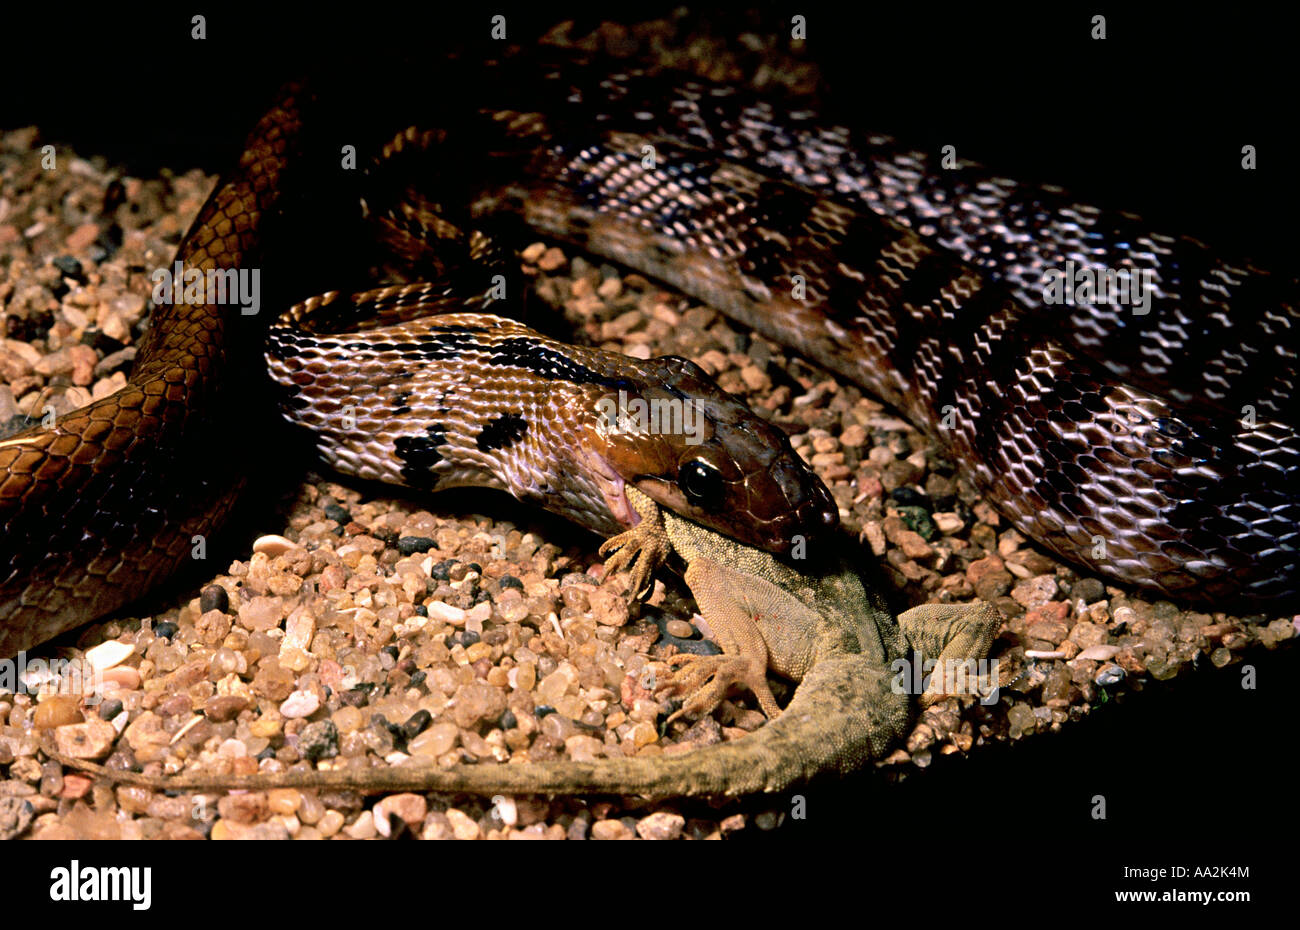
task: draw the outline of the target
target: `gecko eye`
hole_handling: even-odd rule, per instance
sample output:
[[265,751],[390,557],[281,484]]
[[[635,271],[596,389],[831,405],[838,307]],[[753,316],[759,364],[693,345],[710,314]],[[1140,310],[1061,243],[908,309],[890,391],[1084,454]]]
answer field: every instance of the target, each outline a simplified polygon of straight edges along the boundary
[[699,459],[695,459],[686,463],[679,471],[678,484],[690,502],[701,507],[716,507],[721,503],[723,492],[723,482],[721,473],[711,465]]

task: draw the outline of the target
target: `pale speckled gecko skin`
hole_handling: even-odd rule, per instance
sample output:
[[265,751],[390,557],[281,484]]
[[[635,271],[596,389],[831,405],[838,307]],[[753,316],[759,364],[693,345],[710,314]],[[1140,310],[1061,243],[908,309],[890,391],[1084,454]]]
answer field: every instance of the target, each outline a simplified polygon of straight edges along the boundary
[[[657,797],[700,795],[730,796],[780,791],[825,772],[847,773],[883,756],[905,735],[912,716],[912,696],[893,687],[892,661],[910,657],[913,650],[940,660],[985,657],[1000,626],[1000,615],[992,605],[922,605],[893,618],[879,595],[864,585],[859,572],[839,556],[826,571],[791,565],[675,516],[633,491],[632,502],[643,515],[639,539],[622,539],[629,549],[642,545],[653,553],[666,541],[686,564],[686,581],[724,654],[717,656],[681,656],[673,685],[691,690],[683,711],[706,714],[725,696],[729,684],[742,683],[752,688],[772,720],[750,736],[678,755],[580,762],[568,761],[440,767],[428,764],[407,764],[359,769],[302,771],[238,776],[145,776],[60,757],[63,763],[121,782],[169,790],[304,788],[349,788],[369,793],[408,790],[479,794],[624,794]],[[779,712],[764,677],[767,669],[800,682],[787,709]],[[925,693],[922,704],[938,698],[939,693]]]

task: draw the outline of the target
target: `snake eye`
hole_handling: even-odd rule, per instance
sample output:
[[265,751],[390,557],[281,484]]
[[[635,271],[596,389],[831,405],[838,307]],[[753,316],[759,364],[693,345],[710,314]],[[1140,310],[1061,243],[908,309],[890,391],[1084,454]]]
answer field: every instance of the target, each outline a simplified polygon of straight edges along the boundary
[[699,459],[693,459],[679,469],[678,484],[690,502],[701,507],[712,508],[721,504],[723,493],[723,482],[721,473],[711,465]]

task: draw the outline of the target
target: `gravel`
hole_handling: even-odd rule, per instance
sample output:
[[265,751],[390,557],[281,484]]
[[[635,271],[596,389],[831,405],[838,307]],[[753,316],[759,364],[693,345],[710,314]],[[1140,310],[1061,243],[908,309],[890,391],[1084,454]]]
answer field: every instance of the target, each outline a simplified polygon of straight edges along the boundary
[[[522,505],[515,521],[439,514],[439,498],[378,497],[327,478],[307,476],[285,521],[268,516],[259,530],[285,541],[244,554],[152,617],[124,616],[85,627],[69,657],[88,653],[123,686],[101,703],[0,692],[0,836],[127,838],[372,838],[408,833],[422,838],[700,838],[773,828],[782,817],[759,800],[686,819],[674,805],[624,800],[481,799],[407,794],[364,800],[350,792],[252,792],[205,803],[44,772],[38,745],[50,733],[64,751],[147,772],[271,773],[312,766],[361,767],[411,756],[446,764],[660,755],[745,736],[765,720],[748,696],[724,703],[713,719],[656,727],[673,706],[637,686],[647,672],[664,677],[667,657],[693,637],[693,606],[678,580],[657,581],[647,610],[631,609],[625,577],[605,578],[594,542],[549,539]],[[880,778],[899,779],[941,756],[1060,729],[1118,691],[1142,689],[1206,661],[1221,667],[1295,639],[1298,618],[1200,613],[1141,598],[1053,561],[1007,525],[920,433],[862,392],[676,293],[549,243],[536,242],[522,252],[536,291],[581,341],[641,357],[672,353],[689,357],[791,434],[795,447],[824,477],[841,509],[842,523],[878,558],[898,603],[987,599],[1006,617],[994,649],[1003,688],[997,704],[951,698],[924,712],[909,740],[876,766]],[[167,262],[214,180],[198,172],[142,180],[61,150],[58,171],[41,171],[37,128],[0,133],[0,422],[65,412],[121,387],[148,308],[148,270]],[[121,205],[102,211],[110,184],[120,187]]]

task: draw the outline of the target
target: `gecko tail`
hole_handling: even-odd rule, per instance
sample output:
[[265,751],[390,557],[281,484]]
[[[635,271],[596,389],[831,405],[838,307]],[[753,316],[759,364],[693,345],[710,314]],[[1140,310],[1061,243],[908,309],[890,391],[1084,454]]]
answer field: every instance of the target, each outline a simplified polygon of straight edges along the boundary
[[640,795],[651,798],[691,796],[732,796],[779,792],[823,772],[849,772],[882,755],[904,734],[909,715],[909,696],[892,690],[887,676],[863,655],[832,657],[814,666],[781,716],[742,739],[677,755],[603,760],[594,762],[559,761],[438,767],[425,764],[406,764],[360,769],[314,770],[234,776],[190,774],[156,776],[121,771],[51,753],[62,764],[122,783],[169,791],[266,790],[274,788],[349,789],[367,793],[402,791],[443,792],[451,794],[571,795],[598,794]]

